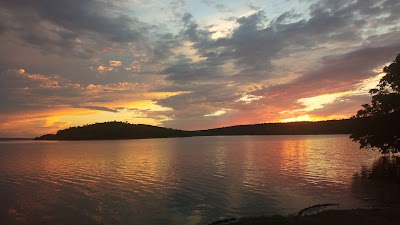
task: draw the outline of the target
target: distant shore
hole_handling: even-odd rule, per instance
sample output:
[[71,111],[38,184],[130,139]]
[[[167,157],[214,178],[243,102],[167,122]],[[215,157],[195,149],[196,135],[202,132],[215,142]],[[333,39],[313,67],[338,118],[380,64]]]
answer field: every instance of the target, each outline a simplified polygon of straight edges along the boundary
[[391,225],[400,224],[400,218],[398,215],[400,208],[396,207],[391,208],[367,209],[334,210],[327,210],[312,215],[300,216],[278,216],[280,215],[273,216],[245,217],[238,219],[228,219],[215,222],[209,225],[348,225]]
[[48,134],[35,138],[35,140],[112,140],[135,139],[160,138],[181,137],[206,136],[225,136],[248,135],[313,135],[336,134],[350,134],[362,124],[366,122],[365,119],[345,119],[341,120],[335,120],[312,122],[271,123],[245,125],[241,125],[203,130],[190,131],[167,128],[142,124],[131,124],[124,122],[111,122],[99,123],[76,127],[73,127],[58,131],[56,134]]

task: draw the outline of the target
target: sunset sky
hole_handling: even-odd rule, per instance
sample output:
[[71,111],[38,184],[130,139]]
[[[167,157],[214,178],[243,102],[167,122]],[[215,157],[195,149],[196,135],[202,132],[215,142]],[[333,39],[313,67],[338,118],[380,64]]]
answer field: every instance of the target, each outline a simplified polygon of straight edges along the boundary
[[109,121],[127,121],[131,123],[143,123],[181,129],[201,129],[242,124],[347,118],[355,114],[361,105],[370,101],[368,90],[376,85],[382,75],[382,68],[393,60],[400,51],[400,0],[284,0],[280,1],[266,0],[177,0],[173,1],[135,0],[110,1],[106,0],[1,0],[0,8],[0,137],[33,137],[73,126]]

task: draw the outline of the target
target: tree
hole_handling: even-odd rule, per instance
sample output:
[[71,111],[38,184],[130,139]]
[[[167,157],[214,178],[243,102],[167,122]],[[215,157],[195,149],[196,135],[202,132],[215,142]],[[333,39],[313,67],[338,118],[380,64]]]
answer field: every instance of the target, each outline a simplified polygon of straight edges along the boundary
[[382,154],[400,152],[400,54],[398,54],[395,60],[388,66],[384,67],[383,72],[386,73],[381,79],[376,88],[370,90],[369,92],[372,96],[371,103],[362,105],[363,109],[359,110],[354,118],[358,118],[362,120],[361,124],[350,137],[352,140],[360,143],[360,148],[367,148],[378,149]]

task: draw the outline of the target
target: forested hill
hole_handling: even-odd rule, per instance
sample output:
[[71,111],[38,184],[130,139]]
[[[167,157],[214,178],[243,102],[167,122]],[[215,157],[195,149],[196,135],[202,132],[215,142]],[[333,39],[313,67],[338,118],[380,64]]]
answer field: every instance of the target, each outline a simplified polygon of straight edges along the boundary
[[113,122],[99,123],[77,127],[73,127],[59,131],[55,134],[49,134],[34,138],[37,140],[101,140],[124,139],[164,138],[171,137],[209,136],[242,135],[306,135],[329,134],[350,134],[356,129],[366,122],[365,119],[347,119],[345,120],[335,120],[315,122],[272,123],[248,125],[243,125],[195,131],[185,131],[148,125],[138,124],[132,124],[121,122]]
[[197,135],[204,136],[227,135],[307,135],[330,134],[350,134],[362,124],[366,122],[366,119],[357,118],[359,119],[330,120],[329,121],[307,122],[302,122],[280,123],[269,123],[249,125],[242,125],[197,131]]
[[135,139],[156,138],[179,137],[184,137],[191,136],[190,134],[191,132],[160,127],[148,125],[140,124],[132,124],[121,122],[107,122],[103,123],[98,123],[90,125],[81,126],[77,127],[73,127],[59,131],[55,134],[49,134],[45,135],[35,138],[35,140],[102,140],[125,139]]

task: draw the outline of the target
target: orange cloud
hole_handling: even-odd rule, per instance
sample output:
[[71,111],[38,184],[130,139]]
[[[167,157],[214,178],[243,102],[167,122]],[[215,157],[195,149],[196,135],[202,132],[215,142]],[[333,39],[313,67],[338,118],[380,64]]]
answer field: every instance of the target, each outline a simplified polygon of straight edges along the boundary
[[25,74],[25,70],[23,69],[18,69],[17,72],[18,74],[23,75]]
[[117,60],[111,60],[110,62],[109,60],[109,65],[112,67],[118,67],[122,65],[122,62]]
[[[12,113],[7,113],[7,111],[0,111],[0,136],[5,137],[31,137],[41,135],[47,133],[52,133],[70,126],[79,126],[84,124],[117,120],[128,121],[134,123],[144,123],[157,125],[168,117],[158,117],[153,115],[149,116],[146,112],[166,111],[170,109],[157,105],[154,100],[180,94],[185,92],[148,92],[150,85],[146,84],[123,82],[103,85],[99,84],[90,84],[85,87],[57,76],[47,76],[39,74],[31,74],[22,69],[12,70],[7,75],[14,83],[12,90],[22,102],[17,103]],[[32,92],[39,90],[44,94],[30,100],[26,100],[23,96],[30,96]]]
[[95,69],[100,73],[103,73],[107,71],[111,71],[112,69],[113,68],[109,68],[101,65],[97,67],[99,68]]

